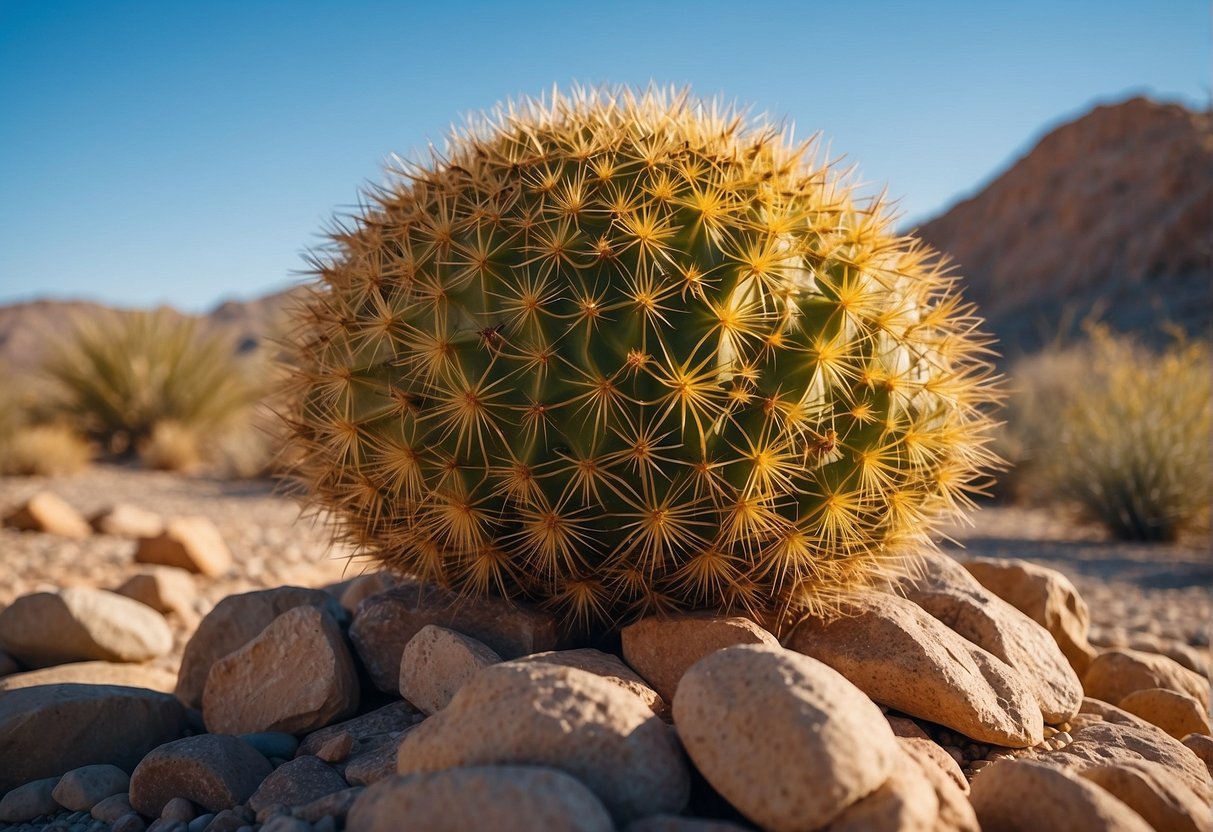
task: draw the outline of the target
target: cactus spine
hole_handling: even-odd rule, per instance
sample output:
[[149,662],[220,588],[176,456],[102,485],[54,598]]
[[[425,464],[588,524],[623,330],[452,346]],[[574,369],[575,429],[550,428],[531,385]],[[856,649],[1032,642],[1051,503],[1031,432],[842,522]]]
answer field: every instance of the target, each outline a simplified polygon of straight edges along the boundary
[[596,625],[651,611],[709,608],[778,615],[831,606],[835,598],[898,567],[908,546],[922,544],[933,520],[955,512],[991,457],[985,447],[992,388],[985,341],[932,251],[892,233],[880,203],[858,204],[836,172],[811,160],[812,145],[680,91],[590,90],[509,105],[452,136],[447,153],[426,166],[400,165],[314,263],[320,280],[297,310],[292,378],[295,476],[317,505],[331,511],[341,535],[394,568],[474,595],[491,592],[557,606],[571,624]]

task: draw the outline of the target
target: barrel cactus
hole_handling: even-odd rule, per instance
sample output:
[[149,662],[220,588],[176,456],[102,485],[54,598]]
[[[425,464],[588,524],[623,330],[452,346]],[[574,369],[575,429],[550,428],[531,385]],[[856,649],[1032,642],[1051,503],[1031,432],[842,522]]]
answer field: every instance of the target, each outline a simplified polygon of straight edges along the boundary
[[985,340],[934,252],[891,231],[889,214],[878,201],[860,202],[832,167],[814,162],[813,143],[792,144],[790,134],[682,91],[591,90],[510,104],[454,133],[445,152],[426,163],[393,165],[387,184],[368,191],[362,213],[332,232],[330,245],[312,257],[318,280],[295,311],[290,384],[295,479],[345,539],[395,569],[473,596],[492,593],[555,607],[570,626],[600,626],[650,612],[696,609],[739,610],[768,618],[830,608],[838,597],[898,569],[939,519],[960,510],[989,462],[986,407],[995,396]]

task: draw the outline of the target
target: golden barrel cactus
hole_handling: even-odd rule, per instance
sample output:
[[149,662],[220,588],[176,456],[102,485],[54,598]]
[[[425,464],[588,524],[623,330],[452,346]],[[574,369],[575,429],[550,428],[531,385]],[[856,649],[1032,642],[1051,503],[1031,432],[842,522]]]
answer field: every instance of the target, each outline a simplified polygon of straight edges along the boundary
[[837,597],[897,568],[910,547],[923,544],[934,520],[955,512],[991,457],[985,446],[992,389],[986,342],[933,252],[890,230],[890,218],[879,202],[859,203],[836,172],[812,159],[812,143],[792,144],[788,134],[683,91],[591,90],[508,105],[452,136],[447,151],[426,165],[401,165],[313,261],[319,280],[296,311],[290,386],[295,477],[317,506],[329,511],[340,535],[393,568],[472,595],[492,593],[557,607],[570,625],[599,626],[653,611],[708,608],[776,617],[830,606]]

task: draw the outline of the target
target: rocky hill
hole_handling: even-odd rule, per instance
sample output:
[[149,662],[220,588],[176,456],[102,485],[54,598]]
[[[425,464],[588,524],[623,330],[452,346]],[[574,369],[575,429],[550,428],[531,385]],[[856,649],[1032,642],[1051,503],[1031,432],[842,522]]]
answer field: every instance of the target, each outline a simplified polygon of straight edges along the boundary
[[1213,223],[1213,141],[1209,114],[1138,97],[1115,105],[1102,106],[1048,133],[1032,150],[977,194],[917,229],[920,237],[951,256],[965,280],[966,296],[976,302],[1009,355],[1036,347],[1094,314],[1119,328],[1153,334],[1169,321],[1193,333],[1208,333],[1213,309],[1209,239]]

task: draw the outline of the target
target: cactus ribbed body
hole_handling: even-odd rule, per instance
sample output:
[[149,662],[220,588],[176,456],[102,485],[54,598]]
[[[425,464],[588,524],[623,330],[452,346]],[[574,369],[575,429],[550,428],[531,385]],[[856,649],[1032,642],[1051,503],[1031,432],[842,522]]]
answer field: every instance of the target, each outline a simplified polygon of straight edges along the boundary
[[399,171],[315,264],[321,281],[298,311],[293,375],[296,476],[349,539],[397,569],[473,594],[493,592],[563,607],[572,620],[593,625],[656,609],[720,608],[779,614],[814,608],[896,566],[908,543],[920,543],[933,518],[953,511],[990,455],[984,449],[990,388],[981,338],[931,252],[893,233],[879,204],[859,205],[831,169],[810,163],[807,145],[791,146],[783,134],[682,94],[622,90],[514,105],[453,138],[445,158]]

